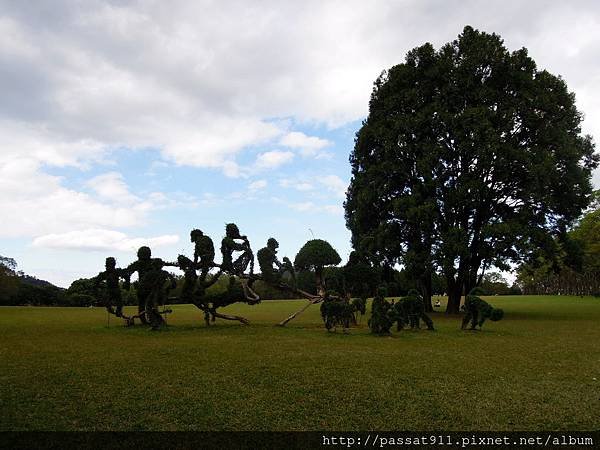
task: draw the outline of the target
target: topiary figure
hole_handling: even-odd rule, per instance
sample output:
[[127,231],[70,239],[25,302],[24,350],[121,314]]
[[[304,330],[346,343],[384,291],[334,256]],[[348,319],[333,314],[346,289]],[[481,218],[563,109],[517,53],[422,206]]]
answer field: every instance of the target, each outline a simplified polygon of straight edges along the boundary
[[179,255],[177,260],[178,266],[184,273],[184,280],[179,299],[180,303],[194,303],[194,295],[197,288],[198,278],[196,270],[199,265],[190,259],[183,255]]
[[389,334],[393,323],[393,311],[391,311],[392,305],[385,300],[386,288],[382,286],[378,288],[376,296],[373,299],[371,313],[371,317],[368,322],[371,332],[375,334]]
[[351,323],[354,322],[354,310],[352,304],[350,304],[347,298],[341,297],[334,291],[326,291],[324,298],[320,308],[321,316],[324,322],[326,328],[329,332],[332,328],[336,329],[340,324],[343,328],[345,332],[348,327],[349,328]]
[[293,290],[297,289],[296,275],[294,267],[292,261],[287,257],[282,257],[282,267],[280,268],[282,275],[282,279],[285,279],[286,284],[290,286]]
[[152,269],[151,249],[147,246],[143,246],[138,249],[137,254],[138,259],[134,262],[124,269],[124,280],[125,278],[124,289],[127,291],[130,287],[130,278],[133,273],[138,272],[138,281],[136,285],[136,290],[138,301],[138,317],[143,324],[149,324],[145,314],[147,299],[150,293],[149,279],[147,275]]
[[335,266],[341,262],[341,258],[335,249],[326,241],[319,239],[314,239],[308,241],[300,250],[296,256],[294,266],[296,270],[314,270],[316,279],[317,293],[320,297],[325,295],[325,284],[323,278],[323,270],[325,266]]
[[[108,312],[119,317],[123,317],[127,320],[123,315],[123,303],[121,291],[119,284],[119,280],[121,277],[125,277],[126,273],[123,269],[116,268],[116,261],[114,257],[107,257],[105,261],[105,271],[99,273],[94,279],[94,290],[97,290],[103,282],[105,282],[104,299],[105,306]],[[113,304],[116,305],[116,311],[113,307]]]
[[258,250],[257,255],[262,278],[266,282],[270,284],[279,284],[281,277],[281,273],[280,271],[283,265],[277,257],[277,251],[279,244],[275,238],[269,238],[266,246]]
[[433,321],[425,313],[425,305],[422,297],[416,289],[411,289],[406,297],[402,298],[397,302],[393,306],[394,313],[393,318],[397,323],[397,330],[399,331],[406,325],[410,324],[411,329],[420,329],[420,320],[423,320],[429,330],[434,330]]
[[146,300],[145,309],[145,315],[153,330],[158,330],[166,323],[159,310],[159,306],[167,304],[168,292],[176,287],[176,281],[173,275],[163,269],[164,263],[161,259],[156,258],[152,260],[150,269],[145,275],[146,280],[142,281],[149,287],[149,293]]
[[193,261],[194,265],[201,269],[201,273],[200,277],[202,280],[206,280],[208,273],[213,267],[217,267],[217,265],[214,261],[215,253],[214,245],[211,238],[198,229],[193,229],[190,233],[190,240],[194,245],[194,259]]
[[[222,241],[221,247],[222,257],[222,261],[221,266],[222,270],[234,275],[242,275],[250,265],[250,274],[253,273],[254,258],[247,236],[241,235],[237,225],[232,222],[226,225],[226,234]],[[237,259],[233,260],[233,252],[241,252],[241,254]],[[242,243],[236,242],[241,240]]]
[[473,288],[466,297],[464,306],[466,314],[462,322],[461,329],[465,329],[470,320],[471,322],[470,330],[475,330],[477,325],[481,328],[486,319],[489,319],[493,321],[498,321],[502,319],[504,315],[503,309],[494,308],[488,303],[479,297],[484,291],[480,288]]
[[357,323],[356,316],[357,313],[360,313],[361,316],[364,316],[366,313],[366,309],[367,299],[363,297],[359,297],[361,298],[353,298],[351,304],[353,309],[354,315],[354,321],[352,321],[356,324]]

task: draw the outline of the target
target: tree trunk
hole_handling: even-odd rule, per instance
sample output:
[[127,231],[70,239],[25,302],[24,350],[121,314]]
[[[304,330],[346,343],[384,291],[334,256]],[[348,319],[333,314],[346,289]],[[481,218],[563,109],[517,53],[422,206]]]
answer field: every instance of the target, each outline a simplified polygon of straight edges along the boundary
[[426,312],[433,312],[432,297],[432,279],[430,271],[426,271],[421,278],[420,283],[421,290],[423,298],[425,309]]
[[456,314],[460,313],[460,305],[462,293],[463,283],[461,278],[455,279],[452,277],[447,277],[448,295],[448,301],[446,310],[446,314]]
[[318,303],[323,300],[319,297],[317,298],[309,301],[309,303],[307,304],[302,308],[298,311],[291,315],[287,318],[280,322],[278,325],[283,327],[284,326],[290,321],[292,320],[307,309],[307,308],[316,303]]
[[317,290],[317,295],[322,298],[325,294],[325,287],[323,277],[323,267],[317,267],[316,266],[315,271]]

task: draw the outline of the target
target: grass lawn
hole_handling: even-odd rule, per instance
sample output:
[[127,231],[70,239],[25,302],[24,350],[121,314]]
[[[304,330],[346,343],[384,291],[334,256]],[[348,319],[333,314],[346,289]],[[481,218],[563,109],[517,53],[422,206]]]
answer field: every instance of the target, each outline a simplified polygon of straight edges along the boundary
[[437,331],[397,331],[390,337],[370,336],[365,316],[351,334],[327,333],[320,320],[318,304],[283,328],[272,326],[300,307],[305,301],[266,301],[256,306],[235,305],[223,311],[246,316],[251,322],[250,327],[220,320],[207,329],[201,312],[191,305],[175,306],[166,331],[152,332],[140,326],[125,328],[113,317],[108,328],[104,309],[9,307],[0,308],[0,430],[483,430],[596,430],[600,428],[600,298],[518,296],[489,298],[491,304],[505,309],[504,321],[486,323],[482,332],[459,331],[460,318],[437,313],[432,315]]

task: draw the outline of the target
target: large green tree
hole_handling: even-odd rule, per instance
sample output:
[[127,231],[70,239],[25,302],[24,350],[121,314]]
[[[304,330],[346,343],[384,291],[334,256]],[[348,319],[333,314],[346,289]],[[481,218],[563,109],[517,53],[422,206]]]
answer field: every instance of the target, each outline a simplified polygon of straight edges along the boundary
[[582,114],[575,108],[575,98],[561,78],[537,68],[525,48],[509,53],[498,35],[481,32],[467,26],[456,40],[436,50],[429,44],[410,50],[404,62],[383,73],[376,81],[369,105],[369,115],[358,132],[350,159],[353,174],[345,205],[347,224],[352,233],[352,245],[384,264],[403,263],[416,278],[425,296],[429,296],[431,273],[438,268],[446,279],[449,298],[447,312],[459,312],[461,294],[479,284],[488,267],[507,269],[510,262],[518,262],[550,234],[564,233],[567,227],[590,201],[591,190],[590,175],[598,160],[591,137],[581,135]]

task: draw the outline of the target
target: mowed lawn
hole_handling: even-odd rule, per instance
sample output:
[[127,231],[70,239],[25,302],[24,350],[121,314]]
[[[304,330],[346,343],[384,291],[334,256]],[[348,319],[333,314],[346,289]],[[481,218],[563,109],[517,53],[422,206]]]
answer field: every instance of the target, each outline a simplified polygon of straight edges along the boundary
[[505,309],[505,320],[486,323],[482,332],[460,331],[460,318],[437,313],[432,315],[437,331],[396,332],[390,337],[370,336],[366,317],[348,334],[326,332],[321,323],[318,304],[284,328],[273,325],[303,305],[304,301],[266,301],[256,306],[236,305],[223,311],[243,315],[251,321],[250,327],[221,320],[206,328],[200,311],[189,305],[175,306],[166,331],[152,332],[140,326],[124,329],[114,317],[108,329],[106,312],[100,308],[58,308],[0,307],[0,430],[480,430],[596,430],[600,428],[600,298],[518,296],[487,298],[492,304]]

